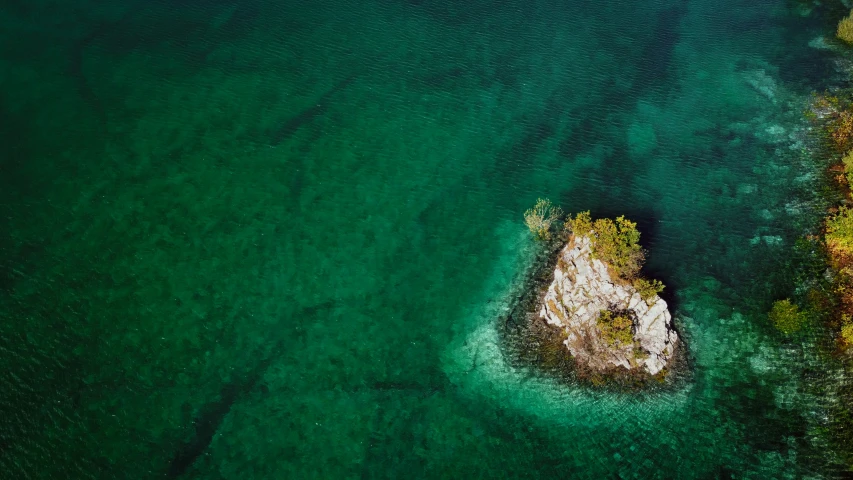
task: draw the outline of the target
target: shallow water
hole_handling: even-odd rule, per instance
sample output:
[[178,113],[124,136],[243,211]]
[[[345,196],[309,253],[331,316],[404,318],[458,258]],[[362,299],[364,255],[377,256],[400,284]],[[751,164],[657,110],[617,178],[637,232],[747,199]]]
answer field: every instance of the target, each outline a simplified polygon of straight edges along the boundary
[[[688,0],[638,2],[451,1],[291,2],[204,0],[127,1],[111,3],[14,2],[2,12],[0,121],[0,297],[0,476],[11,478],[251,478],[545,477],[604,478],[829,478],[842,473],[819,433],[825,407],[805,379],[826,376],[810,337],[787,343],[771,330],[763,314],[773,300],[792,293],[790,248],[822,215],[802,114],[808,94],[830,76],[831,54],[807,45],[827,30],[820,12],[801,18],[789,3]],[[688,346],[693,374],[685,385],[633,397],[568,386],[504,360],[496,325],[535,250],[521,215],[541,195],[572,212],[590,210],[597,216],[625,215],[638,221],[649,256],[647,271],[667,283],[667,296]]]

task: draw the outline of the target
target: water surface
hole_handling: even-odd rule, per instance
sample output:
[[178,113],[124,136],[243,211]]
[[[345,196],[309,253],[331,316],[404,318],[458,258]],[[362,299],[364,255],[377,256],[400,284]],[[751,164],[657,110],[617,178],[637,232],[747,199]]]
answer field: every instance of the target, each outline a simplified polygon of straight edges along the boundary
[[[787,252],[820,215],[804,149],[802,106],[830,64],[828,53],[807,47],[823,30],[820,18],[801,18],[783,1],[658,0],[646,2],[384,0],[295,2],[204,0],[123,2],[13,2],[2,14],[0,113],[0,317],[0,473],[9,478],[492,478],[797,478],[840,474],[817,435],[822,407],[803,380],[816,357],[809,342],[786,342],[770,329],[762,312],[793,289]],[[590,210],[597,216],[626,215],[640,223],[650,274],[663,279],[692,359],[693,378],[685,387],[633,397],[556,384],[545,376],[511,367],[501,355],[495,323],[535,249],[521,214],[542,195],[571,212]]]

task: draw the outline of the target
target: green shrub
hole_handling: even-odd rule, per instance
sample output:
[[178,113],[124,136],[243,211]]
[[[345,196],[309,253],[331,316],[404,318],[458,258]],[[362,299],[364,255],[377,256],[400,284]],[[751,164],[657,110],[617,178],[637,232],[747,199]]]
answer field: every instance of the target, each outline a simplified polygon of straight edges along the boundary
[[847,151],[853,144],[853,114],[849,108],[838,112],[833,116],[832,120],[828,122],[826,127],[837,150],[841,152]]
[[636,228],[636,223],[627,220],[624,216],[619,216],[615,221],[608,219],[598,219],[592,224],[593,239],[591,249],[592,255],[609,265],[617,277],[630,280],[637,276],[645,258],[642,250],[638,243],[640,234]]
[[652,280],[650,281],[644,278],[638,278],[633,281],[633,286],[645,301],[649,301],[664,290],[664,285],[658,280]]
[[574,219],[570,215],[565,222],[565,229],[578,236],[588,236],[593,227],[591,216],[589,211],[577,213]]
[[524,214],[525,222],[528,227],[537,239],[542,240],[550,240],[552,235],[551,232],[552,225],[559,221],[563,214],[561,207],[552,205],[551,200],[539,198],[532,209],[528,209]]
[[839,23],[837,27],[837,37],[843,41],[847,43],[853,43],[853,11],[849,16],[842,19]]
[[850,346],[853,345],[853,323],[849,323],[851,324],[846,324],[842,326],[841,331],[841,336],[843,341],[846,346]]
[[780,331],[785,334],[791,334],[801,329],[806,319],[805,313],[799,311],[798,307],[787,299],[775,301],[769,314],[769,318],[773,325]]
[[603,337],[609,345],[614,346],[617,344],[624,345],[629,345],[633,344],[633,336],[632,329],[633,323],[627,315],[621,314],[616,314],[608,310],[602,310],[599,315],[597,323]]
[[826,233],[825,238],[827,246],[834,259],[838,261],[842,261],[853,256],[853,210],[847,207],[842,206],[834,216],[828,218],[826,224]]
[[840,331],[842,341],[845,346],[853,346],[853,320],[850,315],[842,315],[842,325]]
[[853,185],[853,150],[849,150],[842,158],[842,162],[844,166],[844,171],[848,185]]

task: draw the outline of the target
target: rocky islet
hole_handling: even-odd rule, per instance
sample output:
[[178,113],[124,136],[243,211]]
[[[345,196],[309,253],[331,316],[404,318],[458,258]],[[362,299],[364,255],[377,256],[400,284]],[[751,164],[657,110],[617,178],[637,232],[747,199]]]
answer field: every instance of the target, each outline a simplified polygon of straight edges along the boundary
[[[657,295],[644,299],[634,286],[611,275],[606,264],[592,255],[590,237],[573,235],[560,251],[553,279],[540,303],[539,316],[549,324],[564,331],[567,336],[563,343],[576,362],[595,371],[606,371],[619,368],[646,372],[651,375],[662,373],[673,357],[679,338],[673,327],[672,318],[665,301]],[[610,342],[603,333],[599,321],[602,311],[616,312],[631,319],[632,343]]]

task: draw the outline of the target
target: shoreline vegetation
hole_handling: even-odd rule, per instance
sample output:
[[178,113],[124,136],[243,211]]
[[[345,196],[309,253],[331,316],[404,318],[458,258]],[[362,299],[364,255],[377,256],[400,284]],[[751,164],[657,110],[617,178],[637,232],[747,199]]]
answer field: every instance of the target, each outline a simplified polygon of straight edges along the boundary
[[[823,272],[815,272],[798,286],[805,294],[796,302],[786,299],[776,301],[768,315],[770,321],[785,338],[791,338],[811,321],[823,326],[827,332],[823,349],[827,365],[838,364],[843,376],[827,392],[825,387],[817,387],[831,397],[825,431],[839,456],[849,471],[853,469],[853,385],[849,380],[853,375],[853,266],[853,87],[843,86],[814,95],[804,115],[813,123],[818,134],[815,161],[825,166],[825,180],[833,199],[821,225],[821,230],[800,240],[798,244],[819,253],[825,263]],[[838,22],[835,34],[838,44],[843,46],[837,53],[849,58],[853,43],[853,10]],[[853,72],[847,71],[846,76],[853,77]]]
[[[781,348],[794,345],[815,350],[822,362],[823,380],[807,379],[807,388],[826,401],[826,417],[818,422],[816,434],[826,439],[833,448],[830,455],[841,461],[847,471],[853,471],[853,357],[853,83],[853,68],[849,63],[853,50],[853,12],[846,3],[848,15],[837,21],[834,40],[828,35],[821,41],[844,60],[835,67],[846,76],[839,85],[821,93],[814,92],[803,115],[813,126],[814,149],[809,153],[814,163],[824,174],[814,193],[825,200],[829,206],[815,230],[807,232],[796,241],[788,255],[801,264],[793,275],[791,296],[775,300],[766,315],[767,322],[777,333]],[[827,5],[829,15],[838,7]],[[809,10],[818,4],[809,2]]]
[[640,293],[645,301],[664,291],[664,285],[659,280],[645,278],[639,274],[645,260],[646,253],[639,245],[640,232],[636,228],[637,224],[620,215],[615,220],[604,218],[593,220],[589,211],[578,212],[573,219],[570,214],[561,225],[563,212],[560,207],[554,205],[547,199],[539,198],[534,207],[524,212],[525,223],[538,241],[550,241],[556,237],[570,243],[573,235],[592,239],[591,248],[592,257],[601,261],[607,266],[612,278],[620,283],[633,286]]

